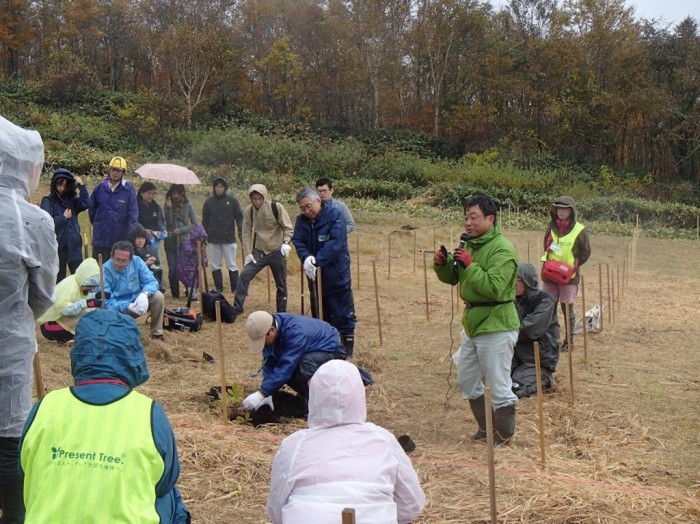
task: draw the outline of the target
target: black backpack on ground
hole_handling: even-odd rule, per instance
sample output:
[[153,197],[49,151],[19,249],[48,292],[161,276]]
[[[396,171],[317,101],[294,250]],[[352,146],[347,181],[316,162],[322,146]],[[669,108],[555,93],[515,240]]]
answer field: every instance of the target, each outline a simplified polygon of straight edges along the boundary
[[205,317],[210,320],[216,321],[216,302],[219,301],[220,305],[221,321],[225,323],[233,323],[236,318],[233,307],[221,292],[214,290],[212,290],[201,294],[202,306],[202,310]]

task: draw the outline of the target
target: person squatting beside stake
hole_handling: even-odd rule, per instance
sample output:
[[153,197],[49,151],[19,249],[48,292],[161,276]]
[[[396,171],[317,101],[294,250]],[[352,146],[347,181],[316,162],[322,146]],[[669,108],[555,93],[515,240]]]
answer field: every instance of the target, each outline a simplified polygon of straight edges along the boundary
[[82,317],[77,326],[75,342],[70,353],[73,386],[52,391],[34,405],[23,431],[21,445],[21,463],[27,507],[26,523],[113,523],[117,522],[179,524],[190,523],[190,516],[176,485],[180,469],[174,435],[163,406],[133,389],[149,380],[149,376],[139,329],[132,318],[110,310],[96,310]]
[[48,340],[64,343],[74,339],[75,327],[82,316],[93,309],[101,307],[101,298],[95,298],[95,291],[99,289],[100,282],[99,275],[99,267],[97,261],[92,258],[86,258],[78,267],[75,273],[70,275],[57,284],[54,293],[54,304],[37,320],[39,324],[42,335]]
[[236,231],[239,238],[242,236],[243,214],[240,204],[235,196],[227,194],[228,182],[224,177],[217,177],[213,183],[213,195],[204,202],[202,213],[202,222],[208,237],[211,269],[215,289],[222,293],[224,289],[221,260],[224,259],[228,272],[232,294],[236,292],[239,276],[238,267],[236,263],[237,246],[236,241]]
[[[577,296],[580,271],[579,267],[587,262],[591,254],[590,240],[584,225],[577,221],[576,205],[574,199],[568,196],[562,196],[555,201],[550,208],[551,221],[544,235],[544,254],[541,259],[543,263],[542,280],[542,290],[550,294],[556,301],[560,302],[563,315],[566,334],[570,336],[573,345],[574,328],[576,319],[574,311],[574,304]],[[547,277],[544,266],[547,260],[554,260],[566,263],[574,268],[574,273],[566,284],[558,283]],[[562,342],[562,351],[569,350],[566,335]],[[569,304],[569,325],[566,324],[565,304]]]
[[366,421],[366,402],[363,382],[357,368],[350,363],[339,360],[332,360],[320,366],[309,382],[309,402],[308,429],[298,431],[284,439],[273,461],[270,488],[267,501],[267,514],[274,524],[306,524],[339,522],[342,510],[347,507],[354,507],[357,523],[409,523],[419,517],[425,504],[425,497],[417,475],[410,460],[393,435],[383,428]]
[[54,171],[51,181],[51,193],[42,199],[40,207],[51,215],[54,221],[55,229],[58,245],[58,257],[59,269],[57,277],[57,283],[63,280],[66,276],[66,265],[73,275],[83,259],[81,230],[78,220],[78,215],[89,208],[89,194],[80,177],[63,168],[59,168]]
[[354,308],[354,300],[351,284],[351,272],[346,223],[338,208],[322,203],[319,194],[312,188],[303,188],[295,196],[301,212],[296,219],[292,240],[307,277],[311,297],[312,313],[315,318],[319,318],[317,298],[315,293],[317,268],[322,268],[322,283],[323,319],[338,330],[349,357],[353,356],[356,319]]
[[0,310],[2,317],[0,324],[0,432],[0,521],[7,524],[22,523],[24,518],[22,480],[19,474],[19,441],[25,421],[32,405],[32,380],[33,362],[37,347],[34,321],[51,307],[58,268],[57,244],[53,221],[49,214],[27,201],[38,185],[44,160],[44,147],[40,134],[36,131],[23,129],[0,116],[0,247]]
[[537,393],[537,388],[534,343],[538,341],[539,347],[542,388],[552,387],[553,377],[559,358],[559,341],[560,331],[555,300],[547,293],[539,289],[536,267],[528,263],[519,263],[516,284],[516,305],[520,318],[520,327],[511,367],[511,376],[513,384],[513,390],[518,398],[526,397]]
[[134,257],[133,245],[127,241],[121,241],[114,244],[111,257],[103,266],[105,290],[109,295],[106,304],[107,309],[113,310],[137,318],[149,312],[151,317],[150,331],[151,337],[155,339],[163,339],[164,296],[159,290],[159,283],[144,261],[138,257]]
[[253,354],[262,352],[263,361],[261,370],[263,378],[259,389],[245,398],[241,405],[244,410],[255,410],[267,402],[271,405],[271,395],[286,384],[308,401],[308,381],[320,366],[329,360],[338,359],[344,360],[347,356],[337,330],[326,322],[304,316],[284,313],[271,314],[264,311],[257,311],[250,314],[246,322],[246,328],[250,341],[250,350]]
[[290,241],[292,236],[293,227],[289,216],[284,206],[278,202],[268,200],[267,188],[261,184],[254,184],[247,190],[251,203],[243,212],[243,224],[241,238],[245,257],[243,270],[239,278],[234,299],[234,314],[239,317],[244,311],[244,303],[248,294],[249,284],[260,271],[269,265],[276,287],[276,312],[285,312],[287,308],[286,258],[291,251]]
[[465,305],[462,321],[461,345],[455,357],[457,366],[457,386],[462,390],[463,398],[468,399],[479,428],[471,440],[486,439],[486,419],[483,377],[492,394],[492,405],[494,409],[494,439],[497,444],[506,443],[514,435],[517,397],[513,392],[510,371],[514,348],[520,323],[514,301],[518,260],[515,248],[501,233],[497,218],[498,209],[495,203],[487,196],[477,196],[468,201],[464,208],[464,223],[468,238],[463,238],[464,246],[449,254],[443,245],[435,254],[433,268],[440,281],[452,285],[459,284],[459,294]]

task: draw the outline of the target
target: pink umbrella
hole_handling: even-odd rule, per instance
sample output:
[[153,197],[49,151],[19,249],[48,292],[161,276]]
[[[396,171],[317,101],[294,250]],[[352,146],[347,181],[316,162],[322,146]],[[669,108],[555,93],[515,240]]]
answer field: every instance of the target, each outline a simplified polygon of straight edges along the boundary
[[201,184],[201,182],[194,172],[182,166],[164,163],[154,164],[151,163],[143,165],[134,171],[144,179],[158,180],[169,183],[189,185],[196,184]]

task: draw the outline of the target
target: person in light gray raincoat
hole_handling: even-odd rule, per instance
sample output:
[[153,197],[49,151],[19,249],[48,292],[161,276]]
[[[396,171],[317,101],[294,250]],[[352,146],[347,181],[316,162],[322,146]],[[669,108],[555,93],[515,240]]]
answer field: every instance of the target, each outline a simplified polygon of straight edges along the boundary
[[51,305],[58,268],[57,243],[52,216],[27,201],[29,196],[37,187],[44,160],[44,146],[38,131],[24,130],[0,116],[0,247],[0,364],[0,512],[4,523],[24,522],[23,484],[19,472],[19,441],[25,421],[32,405],[32,379],[33,361],[37,348],[35,322]]
[[537,390],[534,343],[539,342],[542,388],[549,388],[552,384],[552,376],[556,369],[560,354],[559,349],[560,332],[555,301],[551,295],[539,289],[537,271],[531,263],[519,263],[516,281],[516,304],[521,322],[511,367],[511,374],[514,394],[520,398],[535,394]]

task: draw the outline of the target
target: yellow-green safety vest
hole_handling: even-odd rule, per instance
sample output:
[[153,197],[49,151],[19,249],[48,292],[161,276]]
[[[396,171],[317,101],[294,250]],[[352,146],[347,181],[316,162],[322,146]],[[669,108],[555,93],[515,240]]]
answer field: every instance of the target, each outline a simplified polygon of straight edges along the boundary
[[42,401],[24,438],[21,451],[21,464],[25,474],[24,491],[27,524],[36,523],[43,524],[77,522],[82,524],[129,523],[159,523],[160,519],[155,507],[156,497],[156,485],[164,471],[164,463],[155,445],[151,422],[153,400],[133,390],[120,399],[105,405],[92,405],[78,399],[68,387],[49,393]]
[[[560,237],[551,229],[552,243],[549,249],[541,258],[541,262],[551,259],[563,262],[571,266],[575,266],[575,258],[573,254],[573,246],[577,237],[585,227],[581,224],[577,222],[571,230],[565,235]],[[571,278],[578,276],[576,271]]]

